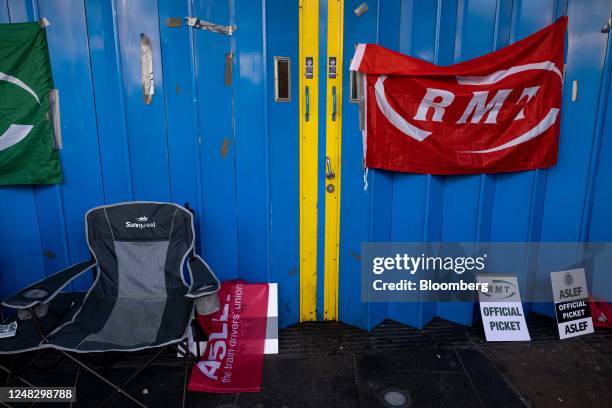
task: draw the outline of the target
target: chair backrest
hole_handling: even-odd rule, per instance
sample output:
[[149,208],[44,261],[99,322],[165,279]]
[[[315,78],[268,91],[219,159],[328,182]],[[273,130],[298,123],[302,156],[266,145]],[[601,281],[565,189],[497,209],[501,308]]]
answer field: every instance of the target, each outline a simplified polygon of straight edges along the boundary
[[[184,330],[191,304],[184,296],[189,288],[183,277],[183,264],[194,244],[193,215],[186,209],[173,203],[131,202],[97,207],[86,213],[87,241],[90,249],[98,264],[98,276],[78,320],[85,321],[95,335],[86,338],[87,342],[109,343],[127,346],[156,343],[176,337],[177,333]],[[92,322],[97,322],[95,327],[91,327]]]
[[[125,280],[126,285],[119,287],[121,292],[136,290],[148,294],[163,288],[165,293],[183,295],[188,289],[182,275],[182,264],[194,244],[193,216],[190,211],[178,205],[171,203],[141,202],[130,202],[93,208],[86,214],[87,236],[88,244],[104,274],[103,279],[118,282]],[[130,291],[129,295],[136,295]]]

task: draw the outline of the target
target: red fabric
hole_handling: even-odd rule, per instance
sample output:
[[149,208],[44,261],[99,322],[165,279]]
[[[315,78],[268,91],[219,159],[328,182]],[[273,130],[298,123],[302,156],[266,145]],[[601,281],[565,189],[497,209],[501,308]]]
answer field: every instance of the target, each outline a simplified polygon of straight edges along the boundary
[[594,327],[607,328],[612,328],[612,303],[590,300],[590,308],[591,314],[593,321]]
[[350,69],[365,73],[366,114],[367,118],[364,138],[367,167],[398,171],[431,174],[467,174],[517,171],[549,167],[557,162],[565,36],[567,17],[563,17],[555,23],[512,45],[475,59],[449,66],[442,67],[371,44],[359,44]]
[[266,333],[269,284],[247,284],[243,282],[223,282],[219,294],[221,310],[208,316],[198,316],[198,321],[209,338],[201,361],[193,368],[188,387],[190,391],[221,393],[254,392],[260,391]]

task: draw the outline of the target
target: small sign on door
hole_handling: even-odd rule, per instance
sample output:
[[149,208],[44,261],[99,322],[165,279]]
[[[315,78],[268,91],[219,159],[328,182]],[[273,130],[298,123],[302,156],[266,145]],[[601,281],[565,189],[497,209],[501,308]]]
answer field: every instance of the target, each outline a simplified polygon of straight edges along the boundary
[[309,56],[305,57],[305,78],[308,79],[312,79],[314,75],[314,60],[312,56]]
[[329,57],[328,62],[328,77],[331,79],[335,79],[337,76],[337,61],[336,57]]
[[588,291],[586,283],[586,278],[584,269],[575,269],[565,271],[555,272],[551,273],[551,280],[559,333],[560,338],[563,339],[593,333],[594,329],[588,301]]
[[487,283],[487,290],[479,291],[479,301],[481,313],[485,334],[487,341],[530,341],[530,335],[526,323],[520,296],[517,277],[513,276],[489,275],[478,275],[476,279],[478,283]]

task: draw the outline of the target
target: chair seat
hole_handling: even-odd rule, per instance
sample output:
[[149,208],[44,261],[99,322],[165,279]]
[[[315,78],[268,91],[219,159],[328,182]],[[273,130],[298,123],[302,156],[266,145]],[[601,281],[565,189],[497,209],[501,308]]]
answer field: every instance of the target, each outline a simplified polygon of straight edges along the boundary
[[[151,320],[146,317],[151,315],[146,312],[148,308],[154,309],[159,308],[155,301],[144,302],[138,299],[132,301],[126,300],[118,302],[113,305],[108,305],[108,299],[89,296],[82,308],[73,321],[61,327],[48,336],[49,346],[69,351],[86,353],[95,352],[120,351],[132,351],[174,343],[184,340],[193,305],[190,299],[183,297],[178,297],[169,302],[165,299],[161,300],[163,306],[171,304],[172,309],[171,314],[175,319]],[[100,322],[100,317],[105,314],[98,312],[107,308],[113,308],[113,312],[108,314],[108,319]],[[117,305],[123,303],[122,307]]]
[[[190,316],[192,304],[189,299],[172,301],[173,308],[183,309],[173,311],[174,316],[184,316],[184,319],[177,319],[173,323],[165,324],[161,331],[155,327],[155,336],[138,343],[133,342],[135,332],[145,333],[150,330],[149,323],[143,320],[141,326],[122,327],[122,321],[108,322],[103,325],[93,320],[87,321],[88,317],[92,316],[88,311],[106,307],[90,297],[75,319],[71,322],[76,313],[83,304],[84,292],[72,292],[59,294],[50,304],[49,311],[47,315],[39,319],[44,333],[53,333],[48,336],[49,343],[43,343],[32,319],[18,320],[18,327],[16,336],[10,338],[0,339],[0,354],[20,353],[48,347],[78,352],[132,351],[180,342],[185,336],[185,328]],[[103,328],[97,332],[92,332],[92,327],[97,326]],[[14,316],[5,323],[11,322],[18,319]]]

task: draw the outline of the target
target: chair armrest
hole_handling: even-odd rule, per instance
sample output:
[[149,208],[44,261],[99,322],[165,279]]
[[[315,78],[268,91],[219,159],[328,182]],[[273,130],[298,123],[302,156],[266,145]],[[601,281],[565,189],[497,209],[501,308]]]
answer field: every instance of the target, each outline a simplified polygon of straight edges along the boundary
[[53,299],[67,284],[75,278],[98,264],[95,260],[90,260],[84,262],[78,263],[44,278],[13,295],[5,299],[1,305],[15,309],[27,309],[37,305],[46,303]]
[[220,283],[219,281],[208,265],[200,256],[194,255],[189,259],[188,266],[191,276],[192,282],[190,290],[186,295],[187,297],[196,298],[216,293],[220,288]]

